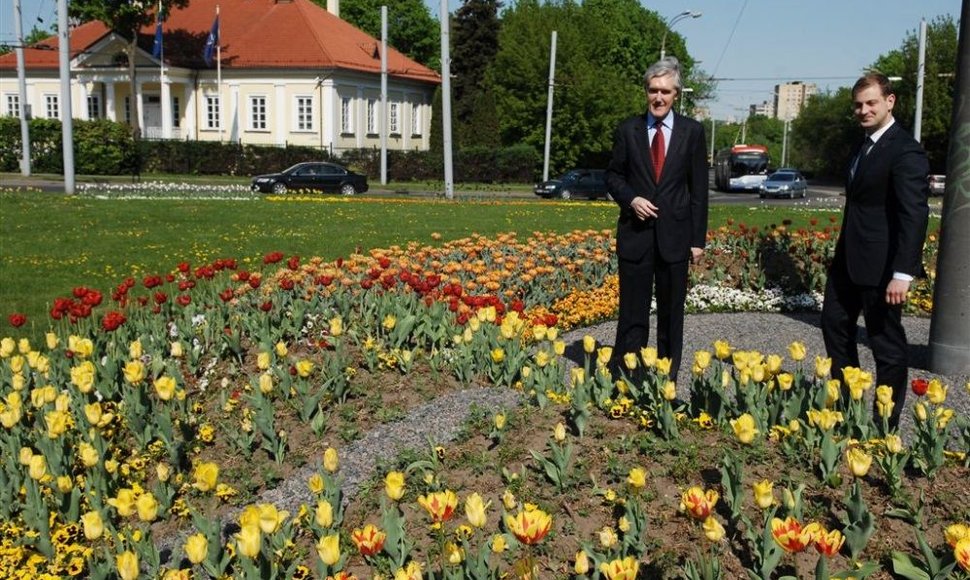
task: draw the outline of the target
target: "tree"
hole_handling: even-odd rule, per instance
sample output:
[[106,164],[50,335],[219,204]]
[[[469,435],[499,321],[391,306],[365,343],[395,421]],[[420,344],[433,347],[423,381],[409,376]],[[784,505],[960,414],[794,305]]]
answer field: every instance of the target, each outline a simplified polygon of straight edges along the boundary
[[[421,0],[345,0],[340,4],[341,18],[377,39],[381,39],[381,5],[388,6],[388,43],[397,50],[414,60],[435,70],[440,70],[440,24],[432,18],[426,4]],[[326,0],[312,0],[318,4],[325,7]]]
[[[932,172],[945,173],[955,80],[958,42],[956,24],[950,15],[937,17],[927,24],[927,37],[921,133],[921,139],[930,161]],[[895,83],[896,101],[894,109],[894,118],[910,131],[915,123],[915,104],[918,66],[918,31],[910,31],[904,40],[901,47],[879,57],[871,68],[890,76],[898,76],[903,78]]]
[[451,38],[451,71],[454,76],[452,84],[453,110],[456,123],[456,142],[461,146],[475,145],[498,146],[498,127],[494,120],[496,115],[494,95],[487,81],[487,72],[498,50],[499,23],[498,12],[501,7],[501,0],[465,0],[455,14]]
[[137,85],[135,75],[135,66],[140,30],[154,22],[156,17],[156,10],[161,9],[163,14],[175,7],[185,7],[190,0],[159,0],[159,2],[119,2],[115,0],[72,0],[69,6],[70,15],[83,21],[97,20],[129,41],[125,51],[127,59],[130,91],[131,96],[130,103],[132,136],[136,139],[140,136],[139,115],[137,104]]
[[[35,25],[30,32],[24,37],[23,42],[25,47],[38,43],[52,36],[55,33],[40,28]],[[15,47],[11,45],[3,44],[0,47],[0,55],[8,53],[13,51]]]
[[861,140],[861,132],[852,112],[851,89],[843,86],[834,93],[821,93],[812,96],[795,120],[791,122],[789,141],[790,145],[792,165],[802,168],[806,172],[829,178],[840,178],[844,177],[848,160],[854,154],[853,150]]

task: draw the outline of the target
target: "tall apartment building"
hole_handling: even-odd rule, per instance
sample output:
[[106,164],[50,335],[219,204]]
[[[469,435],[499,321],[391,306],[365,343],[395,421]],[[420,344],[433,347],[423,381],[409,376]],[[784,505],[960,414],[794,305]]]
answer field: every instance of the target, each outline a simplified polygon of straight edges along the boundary
[[807,101],[809,97],[817,93],[817,86],[813,83],[803,83],[799,81],[795,81],[790,83],[775,85],[775,99],[774,106],[775,118],[786,120],[791,120],[797,117]]

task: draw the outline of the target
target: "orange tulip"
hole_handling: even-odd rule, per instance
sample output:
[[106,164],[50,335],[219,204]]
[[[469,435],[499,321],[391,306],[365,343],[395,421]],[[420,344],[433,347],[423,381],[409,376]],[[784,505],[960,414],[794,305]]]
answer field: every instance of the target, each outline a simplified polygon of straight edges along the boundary
[[452,490],[447,490],[443,492],[437,492],[431,493],[426,496],[419,496],[418,502],[428,513],[431,517],[434,523],[440,523],[446,521],[451,518],[457,506],[457,496]]
[[384,543],[386,539],[386,534],[378,528],[371,524],[367,524],[363,529],[354,529],[351,535],[351,539],[363,557],[372,556],[380,552],[383,548]]
[[815,539],[815,548],[822,555],[830,558],[838,554],[845,540],[845,538],[839,530],[835,530],[827,531],[820,526]]
[[702,521],[707,519],[710,515],[719,498],[717,491],[709,489],[706,493],[700,486],[695,486],[690,488],[682,494],[681,505],[681,510],[686,512],[696,519]]
[[819,530],[819,525],[813,522],[803,527],[796,519],[790,516],[784,520],[777,518],[773,518],[771,524],[772,533],[775,540],[785,551],[793,553],[801,552],[815,541],[815,537]]
[[551,527],[552,519],[550,515],[537,508],[521,510],[515,516],[509,515],[505,515],[505,523],[510,532],[523,544],[532,545],[538,544],[546,535],[549,531]]
[[956,543],[954,550],[954,556],[959,566],[970,573],[970,537],[965,537]]

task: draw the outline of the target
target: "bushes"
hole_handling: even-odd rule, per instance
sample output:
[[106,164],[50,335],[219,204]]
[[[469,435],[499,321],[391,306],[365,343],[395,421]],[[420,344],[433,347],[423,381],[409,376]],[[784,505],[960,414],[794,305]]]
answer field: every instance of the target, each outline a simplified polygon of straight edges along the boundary
[[[139,141],[136,148],[127,125],[105,120],[75,120],[75,170],[78,174],[99,175],[123,175],[135,173],[151,173],[248,176],[279,171],[301,161],[335,161],[375,179],[380,176],[380,151],[376,149],[349,149],[336,158],[316,147],[291,146],[281,147],[198,141]],[[527,144],[498,149],[478,147],[455,151],[454,177],[456,182],[500,183],[507,182],[530,182],[535,178],[541,161],[538,152]],[[32,171],[39,173],[63,173],[61,124],[58,120],[35,119],[30,121],[31,161]],[[440,181],[444,175],[441,152],[388,150],[388,178],[394,181]],[[0,171],[13,172],[19,170],[21,147],[19,119],[4,116],[0,121]]]

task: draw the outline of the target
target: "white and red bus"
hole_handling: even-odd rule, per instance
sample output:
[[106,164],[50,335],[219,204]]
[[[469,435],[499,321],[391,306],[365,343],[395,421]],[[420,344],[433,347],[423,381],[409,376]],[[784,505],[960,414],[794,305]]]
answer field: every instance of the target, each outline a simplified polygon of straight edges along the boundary
[[763,181],[767,178],[769,162],[768,148],[763,145],[751,145],[739,144],[716,152],[714,163],[715,171],[715,187],[722,191],[757,191]]

